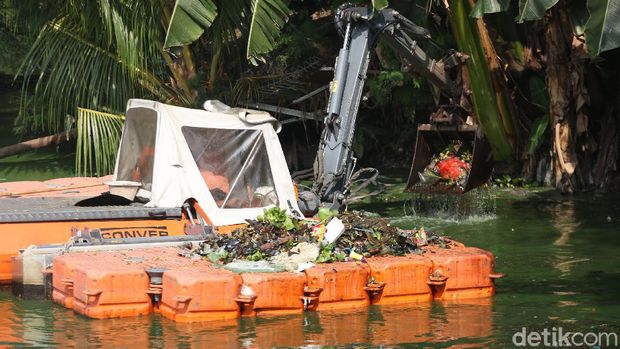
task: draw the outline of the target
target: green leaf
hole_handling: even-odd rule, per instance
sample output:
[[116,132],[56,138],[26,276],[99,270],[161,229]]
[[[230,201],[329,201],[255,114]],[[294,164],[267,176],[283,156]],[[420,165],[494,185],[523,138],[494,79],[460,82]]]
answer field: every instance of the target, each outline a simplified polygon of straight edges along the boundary
[[539,118],[534,121],[528,147],[528,153],[531,155],[536,151],[542,142],[544,135],[549,123],[549,118],[548,113]]
[[173,12],[168,28],[164,45],[165,48],[190,44],[196,40],[204,33],[205,29],[209,28],[213,22],[217,14],[217,8],[212,0],[177,0],[174,7]]
[[481,18],[485,14],[490,14],[494,13],[503,12],[509,8],[510,4],[510,0],[478,0],[475,4],[470,13],[470,17],[475,18]]
[[381,10],[389,6],[388,0],[372,0],[372,5],[375,11],[376,10]]
[[266,256],[259,250],[255,250],[253,254],[249,256],[248,257],[247,259],[251,261],[260,261],[264,259],[265,259]]
[[516,19],[518,23],[523,23],[524,21],[537,20],[542,19],[547,10],[557,4],[558,0],[519,0],[519,13]]
[[335,247],[334,243],[326,245],[322,245],[320,249],[319,255],[315,261],[317,263],[327,263],[335,261],[337,257],[333,255],[333,253]]
[[616,0],[588,0],[588,9],[590,17],[586,24],[585,33],[587,46],[591,55],[596,56],[603,52],[620,47],[620,1]]
[[297,226],[290,217],[287,217],[283,225],[286,230],[289,231],[297,228]]
[[291,11],[288,8],[281,0],[252,0],[252,17],[250,23],[250,27],[247,46],[247,58],[253,64],[257,65],[259,60],[264,62],[262,55],[273,49],[280,34],[280,31],[284,25]]
[[329,208],[323,207],[319,209],[318,213],[318,217],[321,222],[326,222],[329,218],[334,217],[338,215],[338,211],[336,210],[330,210]]

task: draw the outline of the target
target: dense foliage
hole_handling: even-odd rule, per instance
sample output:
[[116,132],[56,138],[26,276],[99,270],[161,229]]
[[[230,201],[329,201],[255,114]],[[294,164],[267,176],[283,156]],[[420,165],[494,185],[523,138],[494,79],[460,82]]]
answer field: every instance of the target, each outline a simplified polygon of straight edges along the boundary
[[[57,132],[71,125],[79,107],[113,113],[123,112],[127,98],[144,97],[181,105],[198,106],[205,98],[218,98],[232,105],[260,102],[321,114],[325,107],[326,91],[319,92],[299,104],[292,101],[330,82],[331,73],[320,68],[332,66],[341,40],[333,26],[333,13],[343,0],[199,0],[183,1],[161,0],[111,0],[52,2],[3,0],[1,8],[3,30],[18,34],[32,44],[19,72],[25,78],[18,128],[21,132]],[[432,1],[360,1],[379,8],[389,5],[417,23],[430,29],[437,47],[456,48],[468,55],[466,87],[471,91],[472,112],[492,145],[494,156],[505,164],[496,168],[502,172],[516,174],[568,191],[607,186],[616,177],[620,106],[619,65],[620,28],[617,24],[620,8],[615,0],[458,0]],[[417,123],[426,122],[439,103],[438,93],[414,72],[401,70],[403,62],[380,42],[374,50],[358,119],[354,150],[363,160],[377,166],[402,166],[410,160]],[[295,159],[296,170],[310,165],[321,123],[307,121],[286,127],[282,137],[290,157]],[[98,158],[113,161],[115,148],[104,146]],[[99,127],[99,134],[116,134],[100,123],[81,122]],[[80,171],[103,173],[105,167],[80,168]],[[446,53],[439,48],[430,54],[439,59]],[[91,128],[85,128],[83,136],[93,133]]]

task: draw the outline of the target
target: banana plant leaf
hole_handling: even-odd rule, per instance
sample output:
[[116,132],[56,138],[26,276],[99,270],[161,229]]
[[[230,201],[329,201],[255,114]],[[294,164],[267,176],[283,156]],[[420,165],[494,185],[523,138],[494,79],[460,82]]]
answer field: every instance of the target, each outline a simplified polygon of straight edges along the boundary
[[489,14],[503,12],[509,8],[510,4],[510,0],[478,0],[475,4],[470,14],[470,17],[475,18],[481,18],[485,14]]
[[[233,4],[230,0],[219,2],[211,0],[177,0],[174,9],[169,25],[164,46],[165,48],[190,44],[195,41],[221,17],[225,18],[220,23],[227,23],[226,28],[218,28],[218,32],[235,32],[238,28],[243,34],[247,34],[247,57],[250,62],[256,65],[258,61],[264,61],[263,55],[274,48],[281,31],[291,11],[282,0],[241,0],[233,3],[237,6],[232,7],[227,5]],[[236,23],[232,23],[226,19],[237,18]]]
[[[510,101],[508,91],[501,88],[502,81],[493,81],[499,77],[490,73],[489,60],[485,54],[482,38],[475,21],[469,17],[471,9],[467,0],[449,0],[451,13],[449,19],[453,34],[457,43],[459,51],[466,53],[469,57],[467,64],[470,86],[472,93],[472,100],[478,121],[491,147],[495,160],[511,161],[513,157],[513,146],[511,142],[514,137],[514,128],[512,122],[512,117],[509,105]],[[487,44],[491,43],[484,40]]]
[[[569,9],[574,26],[575,34],[580,35],[584,33],[582,25],[586,18],[585,33],[588,50],[592,56],[597,56],[604,52],[620,47],[620,7],[620,0],[588,0],[582,2],[578,1],[570,5]],[[519,14],[515,20],[519,23],[526,21],[542,19],[546,12],[557,4],[559,0],[519,0]],[[510,5],[510,0],[478,0],[470,13],[471,18],[480,18],[485,14],[507,11]],[[587,12],[584,6],[587,2]]]
[[547,130],[549,122],[549,116],[550,115],[546,114],[541,117],[535,120],[532,127],[532,130],[528,145],[528,152],[531,156],[536,151],[542,142],[546,130]]
[[519,13],[516,19],[517,23],[523,23],[524,21],[537,20],[542,18],[548,9],[552,7],[557,4],[558,0],[519,0]]
[[585,32],[588,49],[591,55],[596,56],[605,51],[620,47],[620,1],[616,0],[588,0],[588,9],[590,16],[586,24]]
[[166,38],[164,44],[164,48],[168,48],[178,46],[190,44],[196,40],[204,33],[205,29],[209,28],[213,22],[217,14],[217,8],[212,0],[177,0],[174,7],[173,12],[168,28]]
[[247,58],[251,63],[255,64],[259,61],[264,61],[263,55],[271,51],[275,46],[277,40],[290,12],[287,6],[280,0],[253,0],[253,7],[247,46]]

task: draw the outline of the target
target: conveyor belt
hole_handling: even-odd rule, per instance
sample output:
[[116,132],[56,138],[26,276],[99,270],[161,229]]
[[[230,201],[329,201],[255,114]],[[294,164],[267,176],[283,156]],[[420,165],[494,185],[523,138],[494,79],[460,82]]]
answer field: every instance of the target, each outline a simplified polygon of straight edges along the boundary
[[70,221],[93,220],[128,219],[150,219],[181,218],[181,208],[157,208],[145,207],[140,204],[134,204],[127,206],[105,206],[83,207],[75,206],[75,203],[85,198],[7,198],[0,199],[0,223],[35,222]]

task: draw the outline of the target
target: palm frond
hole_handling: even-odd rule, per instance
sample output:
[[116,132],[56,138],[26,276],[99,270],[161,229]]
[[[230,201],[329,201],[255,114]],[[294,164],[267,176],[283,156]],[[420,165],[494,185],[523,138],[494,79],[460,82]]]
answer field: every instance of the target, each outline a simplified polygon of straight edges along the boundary
[[[126,102],[131,97],[153,97],[167,101],[176,100],[177,94],[160,79],[155,72],[161,70],[161,41],[164,31],[159,18],[163,5],[160,0],[143,1],[103,0],[94,1],[76,0],[67,5],[58,17],[44,25],[19,70],[24,77],[22,105],[19,116],[28,120],[36,129],[55,133],[61,128],[65,115],[73,113],[78,106],[99,110],[118,111],[124,110]],[[30,99],[32,108],[27,108],[26,99]],[[35,83],[34,90],[28,85]]]
[[125,117],[123,115],[108,113],[82,108],[78,108],[77,119],[77,139],[76,162],[76,174],[83,175],[89,176],[94,175],[102,176],[113,172],[117,153]]
[[[132,78],[133,72],[143,72],[136,67],[124,66],[122,60],[110,52],[87,41],[71,32],[70,28],[65,27],[61,21],[44,26],[20,68],[20,72],[25,77],[20,117],[25,117],[31,120],[35,128],[55,133],[62,125],[65,115],[72,112],[80,105],[90,108],[99,108],[106,107],[111,110],[123,110],[128,97],[135,95],[141,87]],[[28,84],[36,78],[36,82],[29,105],[33,108],[25,110],[25,101],[30,91]]]

